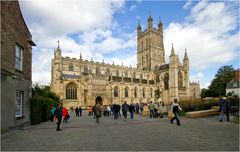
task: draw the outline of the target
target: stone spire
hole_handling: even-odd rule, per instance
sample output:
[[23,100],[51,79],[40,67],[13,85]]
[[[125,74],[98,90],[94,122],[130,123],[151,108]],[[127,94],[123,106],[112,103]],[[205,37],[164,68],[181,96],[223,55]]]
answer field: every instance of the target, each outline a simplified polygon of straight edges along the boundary
[[185,47],[184,59],[184,60],[188,60],[188,57],[187,52]]
[[151,11],[148,19],[148,28],[152,28],[152,24],[153,20],[151,15]]
[[161,17],[159,17],[159,21],[158,26],[159,29],[162,28],[162,24]]
[[80,51],[80,59],[82,59],[82,53]]
[[140,19],[139,18],[138,23],[137,30],[140,31],[141,31],[142,27],[141,29]]
[[175,54],[174,48],[173,47],[173,43],[172,43],[171,56],[174,56]]

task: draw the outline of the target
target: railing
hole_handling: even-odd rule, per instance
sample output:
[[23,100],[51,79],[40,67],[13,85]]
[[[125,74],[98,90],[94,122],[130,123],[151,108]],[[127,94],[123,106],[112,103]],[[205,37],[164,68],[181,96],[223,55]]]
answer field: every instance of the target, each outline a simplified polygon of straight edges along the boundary
[[239,103],[237,102],[231,102],[230,105],[230,113],[232,116],[236,116],[239,117]]

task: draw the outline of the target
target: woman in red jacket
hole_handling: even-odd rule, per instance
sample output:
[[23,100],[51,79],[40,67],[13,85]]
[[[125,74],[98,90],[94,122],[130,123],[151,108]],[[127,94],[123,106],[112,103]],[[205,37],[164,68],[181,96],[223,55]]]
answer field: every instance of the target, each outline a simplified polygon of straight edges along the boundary
[[68,115],[68,110],[65,108],[63,108],[62,111],[63,117],[63,121],[67,123]]

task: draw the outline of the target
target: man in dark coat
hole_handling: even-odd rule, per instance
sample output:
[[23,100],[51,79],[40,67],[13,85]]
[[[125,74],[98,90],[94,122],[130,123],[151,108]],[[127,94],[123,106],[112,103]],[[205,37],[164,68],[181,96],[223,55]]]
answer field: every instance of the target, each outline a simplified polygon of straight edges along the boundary
[[117,105],[117,104],[114,103],[113,105],[114,119],[118,119],[118,115],[119,111],[118,109],[119,109]]
[[223,97],[222,101],[221,99],[219,104],[220,106],[220,121],[221,123],[223,119],[223,115],[226,114],[227,118],[227,121],[229,121],[229,114],[230,104],[226,97]]
[[135,108],[133,104],[132,103],[129,107],[129,110],[131,119],[133,119],[134,114],[135,110]]
[[63,116],[62,111],[63,107],[62,109],[62,105],[63,104],[59,103],[58,102],[57,107],[55,111],[55,117],[57,118],[58,122],[57,123],[57,127],[56,131],[62,131],[62,129],[60,129],[60,125],[62,120],[62,114]]
[[127,114],[129,106],[126,102],[126,100],[122,106],[122,113],[125,119],[127,118]]

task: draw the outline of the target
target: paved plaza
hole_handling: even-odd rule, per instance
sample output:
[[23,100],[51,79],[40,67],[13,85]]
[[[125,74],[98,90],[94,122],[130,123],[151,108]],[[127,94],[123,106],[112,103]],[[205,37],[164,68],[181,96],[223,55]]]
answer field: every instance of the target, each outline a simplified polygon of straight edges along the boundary
[[71,113],[71,120],[67,123],[62,124],[63,131],[57,132],[55,123],[47,122],[37,125],[24,127],[23,129],[13,131],[6,133],[1,136],[1,149],[4,150],[66,150],[82,150],[89,151],[93,150],[100,151],[105,151],[109,150],[114,151],[123,151],[127,150],[134,151],[164,151],[173,150],[177,151],[184,150],[182,151],[205,150],[218,150],[227,151],[232,150],[236,151],[239,150],[239,125],[237,124],[224,122],[220,123],[217,116],[192,119],[184,117],[181,118],[182,124],[180,127],[175,124],[171,124],[167,118],[151,119],[145,116],[138,116],[137,114],[133,120],[127,119],[126,121],[122,118],[115,120],[111,117],[103,117],[101,120],[101,124],[98,125],[93,118],[84,113],[84,117],[75,117],[73,113]]

